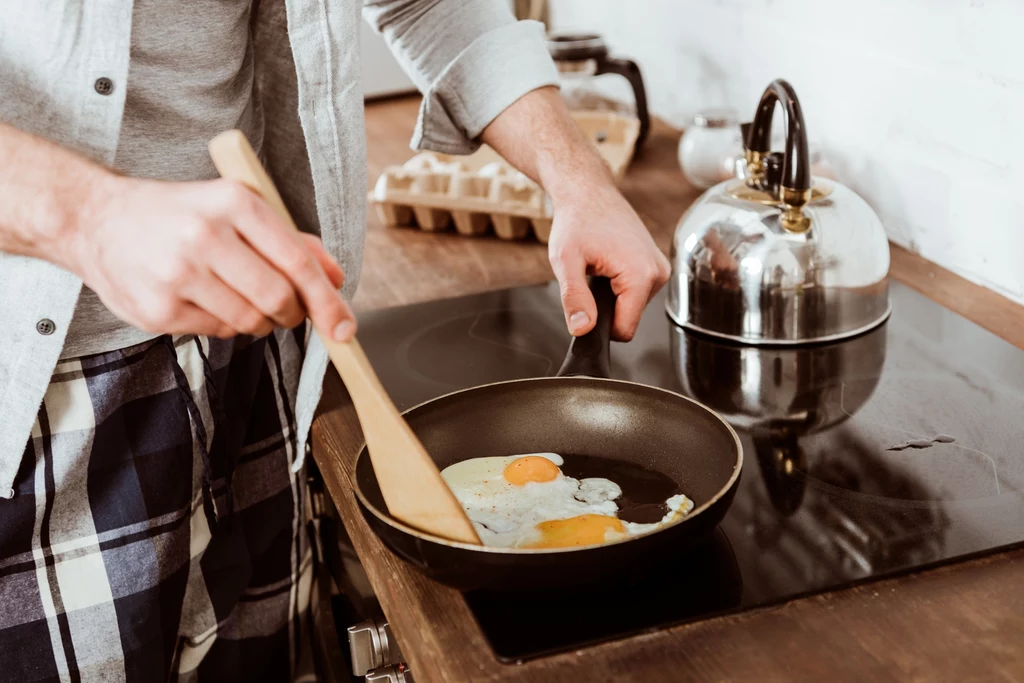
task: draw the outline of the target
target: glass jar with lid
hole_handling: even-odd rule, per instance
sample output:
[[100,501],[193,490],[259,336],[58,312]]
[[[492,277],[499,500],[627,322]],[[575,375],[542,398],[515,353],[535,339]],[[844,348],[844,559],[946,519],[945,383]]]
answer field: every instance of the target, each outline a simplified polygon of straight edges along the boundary
[[738,154],[744,153],[737,112],[727,108],[715,108],[701,111],[693,118],[692,123],[686,130],[680,141],[678,152],[679,162],[685,176],[692,185],[701,189],[707,189],[723,181],[733,178],[735,174],[734,160]]

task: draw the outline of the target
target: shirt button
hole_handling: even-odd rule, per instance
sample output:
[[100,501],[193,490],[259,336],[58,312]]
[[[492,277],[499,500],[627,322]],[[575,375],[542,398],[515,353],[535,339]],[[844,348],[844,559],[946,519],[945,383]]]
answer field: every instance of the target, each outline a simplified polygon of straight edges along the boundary
[[101,77],[95,81],[94,86],[95,91],[100,94],[105,96],[111,94],[113,91],[113,83],[109,78]]
[[49,335],[53,333],[56,328],[55,324],[52,320],[44,318],[37,322],[36,327],[37,332],[42,335]]

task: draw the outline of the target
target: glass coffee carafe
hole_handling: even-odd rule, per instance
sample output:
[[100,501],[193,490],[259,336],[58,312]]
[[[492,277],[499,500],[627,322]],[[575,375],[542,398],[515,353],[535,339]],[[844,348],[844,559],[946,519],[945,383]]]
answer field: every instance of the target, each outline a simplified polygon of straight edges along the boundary
[[[638,65],[630,59],[611,57],[603,39],[595,34],[579,34],[555,33],[548,36],[548,47],[561,75],[561,93],[572,111],[603,111],[636,118],[639,122],[639,131],[635,145],[637,151],[641,148],[650,130],[650,120],[643,80]],[[632,89],[633,102],[624,102],[611,97],[601,90],[597,82],[597,77],[605,74],[617,74],[627,79]]]

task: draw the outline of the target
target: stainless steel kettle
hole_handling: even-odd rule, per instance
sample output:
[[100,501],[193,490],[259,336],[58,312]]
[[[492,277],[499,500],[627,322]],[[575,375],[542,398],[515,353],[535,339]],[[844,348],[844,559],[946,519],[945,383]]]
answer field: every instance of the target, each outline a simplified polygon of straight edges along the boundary
[[[841,184],[811,177],[807,136],[800,104],[792,87],[785,80],[776,80],[766,89],[744,139],[747,166],[744,179],[728,180],[707,190],[680,219],[672,245],[673,276],[670,280],[667,309],[672,320],[685,327],[741,343],[758,345],[797,344],[831,341],[862,333],[884,322],[890,313],[887,276],[890,259],[888,240],[878,216],[861,197]],[[785,118],[786,141],[784,153],[769,150],[775,105],[780,104]]]

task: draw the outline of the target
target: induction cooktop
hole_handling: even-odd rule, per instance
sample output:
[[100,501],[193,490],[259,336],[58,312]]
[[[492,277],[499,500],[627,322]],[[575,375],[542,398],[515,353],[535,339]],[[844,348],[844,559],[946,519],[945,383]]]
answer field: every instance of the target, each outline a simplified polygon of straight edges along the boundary
[[[716,615],[750,609],[1024,544],[1024,456],[1020,441],[1024,411],[1024,352],[899,283],[893,283],[891,320],[865,335],[839,343],[794,349],[758,349],[728,344],[681,329],[665,316],[663,291],[649,306],[633,342],[612,345],[612,376],[682,392],[717,410],[738,429],[746,462],[735,500],[720,528],[699,548],[680,558],[666,558],[666,570],[601,589],[556,590],[534,595],[468,592],[466,600],[496,655],[507,662],[526,659]],[[569,345],[555,283],[368,312],[360,316],[360,340],[387,390],[401,410],[450,391],[503,380],[554,375]]]

